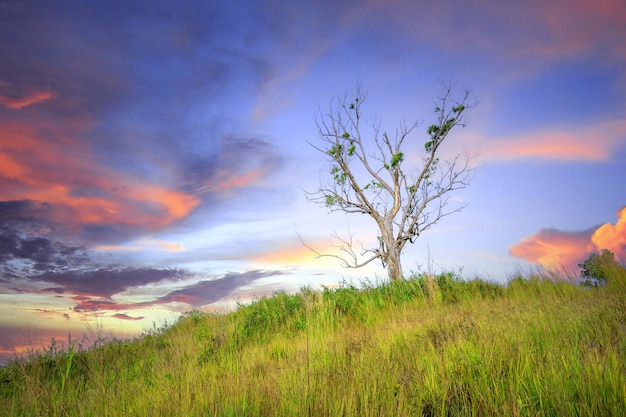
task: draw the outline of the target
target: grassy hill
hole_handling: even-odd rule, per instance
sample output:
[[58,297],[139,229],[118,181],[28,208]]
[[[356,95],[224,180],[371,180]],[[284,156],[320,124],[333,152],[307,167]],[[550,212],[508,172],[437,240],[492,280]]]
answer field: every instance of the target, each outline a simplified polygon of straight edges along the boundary
[[564,282],[519,277],[502,286],[480,281],[466,282],[447,274],[432,278],[421,276],[402,282],[358,289],[348,285],[334,290],[314,291],[306,289],[295,295],[280,293],[259,300],[227,316],[189,312],[177,322],[132,341],[113,341],[82,352],[70,341],[64,349],[54,348],[0,369],[0,416],[458,416],[626,416],[626,270],[614,267],[605,287],[586,289]]

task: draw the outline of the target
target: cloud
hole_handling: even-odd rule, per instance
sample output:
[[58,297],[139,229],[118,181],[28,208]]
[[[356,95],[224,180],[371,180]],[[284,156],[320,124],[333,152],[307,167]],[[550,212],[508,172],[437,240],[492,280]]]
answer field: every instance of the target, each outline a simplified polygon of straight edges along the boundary
[[25,262],[32,270],[41,271],[64,269],[78,265],[82,265],[89,259],[83,247],[71,247],[44,237],[21,238],[18,234],[6,228],[2,228],[0,238],[0,272],[4,265],[13,261],[18,261]]
[[240,189],[263,186],[263,181],[276,172],[283,166],[283,159],[269,143],[258,138],[227,135],[220,138],[219,145],[219,153],[213,161],[199,161],[192,165],[188,176],[189,180],[185,187],[201,195],[208,193],[215,193],[219,195],[229,195]]
[[568,271],[578,270],[578,264],[585,260],[593,252],[598,252],[604,249],[609,249],[622,261],[626,260],[626,206],[617,213],[618,219],[615,225],[608,223],[585,231],[575,232],[562,231],[550,228],[542,229],[533,235],[525,238],[516,244],[510,247],[509,253],[514,256],[540,265],[546,268],[558,270],[564,268]]
[[479,159],[490,161],[505,161],[517,159],[537,159],[567,161],[587,161],[598,162],[605,161],[614,155],[614,150],[626,145],[626,120],[613,120],[585,127],[538,132],[523,136],[497,139],[480,136],[466,136],[468,144],[479,149]]
[[249,272],[237,273],[231,272],[218,279],[207,281],[201,281],[189,287],[179,290],[173,291],[158,300],[158,303],[162,303],[179,302],[189,304],[194,308],[213,303],[227,296],[235,290],[239,288],[250,284],[259,279],[280,275],[284,272],[278,271],[270,271],[254,270]]
[[596,229],[591,237],[591,240],[597,249],[609,249],[620,258],[624,261],[626,261],[626,206],[617,211],[618,220],[615,225],[608,223],[605,224]]
[[48,272],[27,277],[32,281],[39,281],[54,284],[64,293],[69,293],[84,297],[110,297],[133,287],[143,286],[160,283],[165,281],[174,282],[193,276],[193,274],[183,269],[162,269],[146,267],[140,268],[134,268],[130,267],[117,269],[103,267],[95,270],[77,270],[58,272]]
[[[217,210],[237,192],[264,185],[264,180],[282,166],[275,148],[253,135],[233,135],[232,131],[245,131],[239,120],[230,120],[228,114],[247,114],[241,106],[241,96],[254,91],[269,69],[269,62],[260,51],[269,47],[258,35],[270,36],[275,28],[262,24],[270,15],[257,15],[257,7],[245,9],[197,1],[173,6],[166,15],[149,6],[82,4],[70,9],[46,2],[6,9],[11,16],[0,27],[0,37],[14,40],[0,44],[0,53],[7,65],[0,67],[0,201],[28,200],[49,206],[57,238],[67,244],[113,247],[180,224],[194,212]],[[241,24],[232,26],[229,22],[232,16]],[[99,19],[104,13],[112,19]],[[228,37],[217,36],[228,30]],[[206,26],[206,18],[215,23]]]
[[[120,311],[173,303],[180,303],[189,305],[193,308],[198,308],[218,301],[240,288],[248,285],[259,279],[281,275],[283,271],[274,271],[255,270],[239,273],[231,272],[222,277],[210,280],[204,280],[178,290],[174,290],[163,296],[153,300],[136,302],[117,302],[111,296],[127,288],[119,288],[115,290],[105,291],[95,294],[84,291],[72,299],[80,302],[72,309],[77,312],[110,311]],[[134,281],[132,285],[138,284]],[[86,282],[91,281],[87,278]]]
[[1,105],[8,109],[16,110],[48,100],[56,96],[52,91],[39,91],[21,92],[11,91],[14,90],[10,84],[2,81],[0,81],[0,105]]
[[63,270],[88,264],[89,258],[84,247],[67,245],[50,237],[55,224],[47,220],[50,216],[50,207],[46,204],[42,204],[27,200],[20,201],[0,201],[0,272],[11,274],[22,272],[31,273],[55,270]]
[[550,228],[546,228],[539,231],[533,235],[523,239],[518,243],[510,247],[509,253],[514,256],[519,258],[524,259],[550,269],[557,269],[564,268],[568,269],[575,268],[578,262],[583,259],[595,249],[590,240],[593,230],[578,232],[568,232]]
[[98,251],[107,252],[128,251],[133,252],[151,250],[149,251],[170,252],[180,252],[186,250],[180,243],[169,242],[158,239],[148,238],[141,238],[141,239],[122,245],[102,245],[94,247],[93,250]]
[[132,317],[126,314],[122,313],[117,313],[112,316],[113,317],[118,319],[125,320],[134,321],[143,320],[144,318],[143,316],[137,317]]
[[[180,222],[197,209],[214,209],[218,203],[225,202],[237,192],[254,187],[265,187],[264,181],[282,168],[282,159],[271,144],[253,137],[223,136],[213,153],[201,157],[170,154],[169,166],[175,168],[161,185],[136,173],[111,167],[97,156],[87,142],[79,139],[85,132],[85,128],[43,123],[38,127],[11,122],[3,123],[0,119],[0,201],[31,201],[48,206],[48,217],[58,225],[57,232],[65,231],[65,236],[70,236],[85,245],[110,245],[140,237],[148,232],[156,232]],[[146,165],[145,161],[136,158],[135,163]]]
[[108,225],[146,231],[159,229],[188,215],[201,201],[197,196],[164,187],[130,175],[115,171],[101,164],[78,137],[79,132],[65,132],[65,128],[57,126],[34,128],[21,125],[0,123],[3,129],[0,135],[0,157],[6,163],[0,166],[0,183],[3,187],[0,193],[0,200],[29,200],[46,203],[53,208],[52,212],[57,221],[76,233],[85,225]]
[[387,2],[371,0],[368,15],[391,19],[394,26],[402,28],[409,36],[418,41],[424,40],[447,49],[451,53],[468,53],[467,45],[472,45],[471,53],[476,54],[483,52],[517,63],[528,61],[551,61],[579,56],[598,55],[604,59],[623,59],[626,54],[626,48],[623,43],[614,41],[626,37],[626,6],[622,0],[603,0],[595,3],[585,0],[557,0],[548,2],[537,0],[515,3],[493,1],[417,3],[408,1],[395,2],[391,5]]
[[594,50],[603,53],[608,53],[611,58],[623,58],[626,54],[626,46],[621,42],[615,42],[615,39],[620,39],[626,36],[626,4],[619,0],[603,0],[591,2],[584,0],[559,0],[548,2],[538,2],[535,7],[543,30],[535,35],[542,35],[544,42],[537,42],[525,53],[550,58],[556,56],[589,54]]

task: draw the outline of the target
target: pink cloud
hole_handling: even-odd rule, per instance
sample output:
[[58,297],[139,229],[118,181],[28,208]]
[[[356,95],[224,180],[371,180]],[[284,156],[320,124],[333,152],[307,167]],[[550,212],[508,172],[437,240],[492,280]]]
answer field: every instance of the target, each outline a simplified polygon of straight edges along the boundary
[[569,161],[604,161],[610,158],[616,149],[626,144],[626,119],[610,121],[582,128],[545,131],[517,137],[498,139],[476,136],[466,136],[468,142],[474,147],[478,148],[479,159],[490,161],[501,161],[530,158]]
[[207,191],[218,192],[223,194],[227,194],[238,188],[243,188],[257,185],[266,177],[269,172],[269,167],[264,167],[256,169],[246,170],[242,168],[243,172],[239,172],[226,170],[219,170],[216,174],[205,186],[201,191]]
[[[0,129],[0,200],[28,200],[44,202],[54,205],[58,221],[68,226],[92,224],[125,225],[147,230],[162,227],[186,216],[200,203],[199,197],[155,184],[133,176],[114,171],[98,162],[94,155],[77,138],[85,128],[79,122],[77,126],[40,125],[36,128],[16,123],[3,123]],[[59,140],[46,139],[51,135]]]
[[509,253],[514,256],[540,265],[546,268],[558,270],[562,268],[569,270],[575,269],[578,263],[594,250],[594,247],[590,241],[591,232],[566,232],[554,229],[542,229],[533,235],[525,238],[516,244],[510,247]]
[[617,259],[622,261],[626,260],[626,206],[617,213],[618,219],[615,224],[607,223],[591,230],[578,232],[568,232],[555,229],[542,229],[533,235],[525,238],[511,247],[509,253],[514,256],[540,265],[545,268],[559,270],[564,267],[567,271],[578,271],[578,265],[593,252],[599,252],[603,249],[609,249],[616,255]]
[[[626,55],[626,44],[621,40],[626,38],[626,3],[622,0],[531,0],[520,2],[510,2],[481,0],[470,2],[416,2],[408,0],[388,1],[368,0],[369,7],[364,7],[353,13],[370,20],[383,18],[392,25],[405,31],[406,36],[421,42],[426,41],[453,54],[466,54],[470,44],[474,54],[487,53],[509,64],[534,67],[537,63],[550,62],[566,58],[594,55],[606,60],[623,60]],[[363,22],[355,20],[353,24],[363,26]]]
[[14,110],[18,110],[28,106],[48,100],[56,96],[56,94],[50,91],[31,91],[27,92],[19,91],[13,84],[0,81],[0,104],[6,108]]
[[547,57],[570,55],[580,55],[599,48],[609,53],[614,57],[623,59],[626,54],[626,43],[617,40],[626,38],[626,3],[620,0],[598,0],[593,2],[586,0],[558,0],[549,2],[539,1],[535,7],[543,29],[543,42],[537,42],[525,52],[529,54]]

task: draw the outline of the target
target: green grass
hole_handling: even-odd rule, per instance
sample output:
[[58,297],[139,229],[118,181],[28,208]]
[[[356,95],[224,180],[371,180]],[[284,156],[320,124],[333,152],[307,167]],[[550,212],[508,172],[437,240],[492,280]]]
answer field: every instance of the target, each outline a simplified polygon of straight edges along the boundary
[[626,415],[626,274],[623,268],[615,268],[606,286],[587,290],[568,283],[536,278],[515,278],[506,287],[478,280],[465,282],[448,273],[436,277],[420,276],[403,282],[357,287],[348,284],[333,290],[316,291],[306,288],[294,295],[280,293],[253,302],[228,315],[214,315],[193,311],[183,316],[177,323],[158,329],[133,341],[113,341],[82,352],[69,340],[65,349],[54,348],[0,368],[0,415],[15,416],[395,416],[611,416]]

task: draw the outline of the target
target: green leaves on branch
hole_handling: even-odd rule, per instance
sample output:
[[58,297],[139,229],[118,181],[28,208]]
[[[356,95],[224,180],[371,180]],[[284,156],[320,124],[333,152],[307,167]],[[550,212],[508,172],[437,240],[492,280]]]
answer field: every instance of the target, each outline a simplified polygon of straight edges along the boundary
[[331,170],[331,174],[332,174],[334,179],[337,184],[344,184],[347,178],[347,173],[336,166],[334,166]]
[[340,158],[341,155],[343,150],[343,146],[341,144],[337,144],[333,146],[326,152],[329,154],[329,155],[336,159]]
[[[459,104],[458,106],[452,108],[453,113],[457,113],[457,115],[464,111],[466,108],[463,104]],[[444,111],[441,107],[437,106],[435,109],[436,114],[437,113],[441,113]]]
[[[430,152],[434,150],[435,146],[446,136],[455,124],[457,122],[457,118],[451,118],[441,125],[434,125],[429,126],[427,132],[430,136],[431,140],[425,143],[425,148],[426,152]],[[453,108],[455,109],[464,108],[464,106],[460,106]],[[463,110],[461,109],[459,112]]]
[[[432,152],[435,146],[445,137],[458,121],[458,118],[460,115],[466,108],[463,104],[459,104],[459,105],[452,108],[452,112],[456,114],[456,117],[448,118],[443,124],[439,125],[430,125],[426,132],[431,136],[431,140],[425,143],[425,148],[426,152]],[[436,107],[435,112],[442,113],[443,116],[444,111],[441,107]]]
[[[341,144],[337,143],[331,147],[327,152],[328,154],[336,160],[340,159],[343,155],[345,147]],[[354,140],[350,140],[350,134],[346,132],[340,137],[348,141],[349,139],[349,146],[347,149],[347,156],[354,156],[356,150]]]
[[349,140],[350,145],[348,148],[348,156],[353,156],[355,152],[355,147],[354,140],[350,140],[350,135],[348,132],[344,132],[344,133],[342,136],[343,139]]
[[343,203],[343,199],[335,195],[326,195],[325,198],[325,203],[327,207],[331,207],[336,205],[340,205]]
[[364,190],[371,189],[369,188],[375,189],[379,189],[383,188],[382,184],[374,180],[372,181],[363,187]]
[[397,166],[404,160],[404,154],[401,152],[395,153],[392,157],[390,164],[384,163],[384,168],[388,170]]
[[391,160],[391,167],[395,167],[404,160],[404,154],[401,152],[397,152],[399,153],[394,154]]

